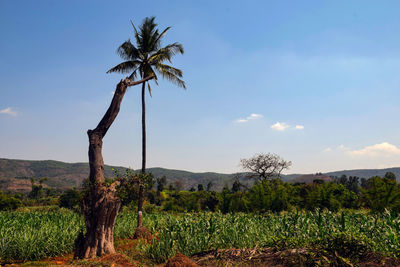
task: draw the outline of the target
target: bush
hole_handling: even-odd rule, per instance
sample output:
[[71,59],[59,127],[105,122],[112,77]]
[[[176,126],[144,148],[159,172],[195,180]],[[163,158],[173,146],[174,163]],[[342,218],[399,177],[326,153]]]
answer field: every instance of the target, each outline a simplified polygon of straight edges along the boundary
[[0,192],[0,209],[1,211],[8,210],[14,210],[22,206],[22,204],[21,200],[14,197],[10,195],[5,194],[2,192]]
[[69,208],[67,209],[72,209],[80,204],[80,196],[79,192],[73,189],[70,189],[66,191],[60,196],[59,205],[60,207]]

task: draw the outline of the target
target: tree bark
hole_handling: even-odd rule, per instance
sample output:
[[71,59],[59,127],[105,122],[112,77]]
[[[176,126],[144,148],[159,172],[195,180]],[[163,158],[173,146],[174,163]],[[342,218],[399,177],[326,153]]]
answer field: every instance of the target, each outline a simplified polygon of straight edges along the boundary
[[106,254],[115,253],[113,233],[114,235],[114,224],[121,204],[120,200],[116,195],[116,190],[117,182],[108,186],[105,184],[104,171],[104,163],[102,153],[102,140],[106,134],[109,128],[114,121],[119,112],[121,103],[128,87],[133,86],[154,78],[154,76],[151,76],[133,83],[127,78],[119,82],[116,88],[113,98],[109,107],[102,119],[94,130],[88,130],[87,132],[89,139],[89,151],[88,151],[90,171],[89,178],[90,184],[87,190],[81,205],[85,220],[86,230],[86,234],[80,233],[75,242],[75,258],[92,258]]

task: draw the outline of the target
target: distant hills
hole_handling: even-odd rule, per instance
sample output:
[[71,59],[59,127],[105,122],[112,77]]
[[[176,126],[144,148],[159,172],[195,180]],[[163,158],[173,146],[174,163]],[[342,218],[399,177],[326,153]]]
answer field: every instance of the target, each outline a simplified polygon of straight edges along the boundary
[[379,176],[383,177],[387,172],[393,172],[399,182],[400,178],[400,167],[393,167],[395,168],[375,169],[362,169],[346,170],[330,172],[325,173],[313,174],[295,174],[285,175],[282,180],[289,181],[295,183],[312,183],[315,179],[326,181],[324,182],[333,181],[332,177],[339,177],[343,175],[350,176],[354,176],[362,178],[369,178],[375,176]]
[[333,178],[327,175],[320,174],[322,175],[316,174],[305,174],[307,175],[302,175],[295,178],[291,180],[291,182],[296,183],[312,183],[315,181],[313,180],[318,180],[326,182],[332,181],[333,179]]
[[[31,189],[30,178],[42,178],[47,176],[48,180],[44,182],[45,186],[62,189],[62,190],[74,187],[79,187],[84,179],[88,177],[89,173],[89,168],[88,163],[68,163],[50,160],[38,161],[8,159],[0,158],[0,190],[21,191],[28,191]],[[213,182],[213,190],[221,190],[226,185],[231,186],[235,178],[233,174],[224,174],[211,172],[197,173],[186,171],[161,168],[149,168],[148,171],[152,173],[156,178],[166,175],[168,183],[172,183],[177,179],[182,183],[184,190],[193,187],[197,188],[197,184],[203,184],[205,187],[209,181]],[[399,179],[400,175],[400,168],[390,168],[386,169],[370,169],[348,170],[339,171],[324,173],[321,180],[329,180],[329,176],[340,176],[344,174],[348,176],[355,176],[367,178],[377,175],[382,176],[388,171],[393,172]],[[320,179],[321,177],[315,175],[293,174],[288,175],[283,175],[282,179],[287,181],[311,183],[315,179]],[[127,168],[118,166],[111,166],[105,165],[105,177],[115,177],[114,169],[123,174]],[[242,174],[242,182],[244,175]]]
[[[21,191],[27,191],[31,190],[31,184],[30,180],[33,176],[36,179],[46,177],[49,179],[43,183],[47,186],[62,189],[66,189],[74,187],[79,187],[84,179],[88,177],[89,173],[89,163],[68,163],[50,160],[38,161],[22,160],[8,159],[0,158],[0,190]],[[152,173],[156,178],[166,175],[168,184],[178,180],[182,183],[184,189],[190,189],[193,185],[197,190],[197,186],[200,182],[205,187],[210,180],[214,183],[212,190],[221,190],[225,185],[231,185],[234,179],[233,174],[225,174],[209,172],[201,173],[195,173],[186,171],[160,168],[149,168],[148,171]],[[124,174],[127,168],[118,166],[111,166],[105,165],[104,171],[106,177],[115,177],[115,169],[121,174]]]

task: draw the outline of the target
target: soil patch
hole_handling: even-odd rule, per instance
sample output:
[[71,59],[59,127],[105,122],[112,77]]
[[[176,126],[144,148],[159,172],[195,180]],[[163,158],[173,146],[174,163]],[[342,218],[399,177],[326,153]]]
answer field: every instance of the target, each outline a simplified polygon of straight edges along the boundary
[[316,250],[302,248],[298,249],[292,249],[281,251],[271,248],[245,249],[221,249],[198,253],[192,256],[191,259],[199,265],[202,266],[271,266],[279,267],[290,266],[340,266],[348,267],[353,266],[367,267],[390,266],[400,266],[400,259],[384,257],[378,254],[371,253],[360,259],[348,259],[340,256],[336,253],[332,254]]
[[144,239],[148,242],[151,243],[152,239],[152,237],[151,233],[146,227],[142,226],[137,228],[134,235],[134,239]]
[[126,266],[127,267],[137,267],[137,265],[132,263],[126,256],[122,254],[117,253],[115,254],[110,254],[100,258],[99,258],[94,261],[101,263],[106,263],[110,265],[108,266],[122,267]]
[[165,266],[166,267],[198,267],[200,266],[189,259],[189,258],[182,254],[177,254],[177,255],[170,259],[168,261]]

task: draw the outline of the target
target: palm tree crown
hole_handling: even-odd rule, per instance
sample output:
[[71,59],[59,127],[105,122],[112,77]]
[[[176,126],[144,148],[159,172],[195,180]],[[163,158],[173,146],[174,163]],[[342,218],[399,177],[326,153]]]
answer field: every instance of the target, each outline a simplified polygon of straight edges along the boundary
[[[161,43],[162,39],[170,28],[169,26],[160,33],[157,28],[157,25],[154,21],[156,17],[151,17],[149,18],[145,18],[138,31],[131,21],[134,31],[134,35],[136,42],[136,46],[129,40],[125,41],[118,49],[117,52],[125,61],[110,69],[107,73],[115,72],[124,73],[131,73],[129,79],[134,80],[137,76],[138,72],[142,79],[151,75],[155,75],[155,81],[157,84],[157,74],[161,74],[163,78],[167,79],[181,87],[186,88],[184,81],[180,79],[183,75],[181,70],[163,63],[167,61],[171,63],[171,58],[178,53],[184,54],[184,49],[181,44],[176,42],[161,48]],[[148,84],[149,93],[151,94],[151,89]]]

